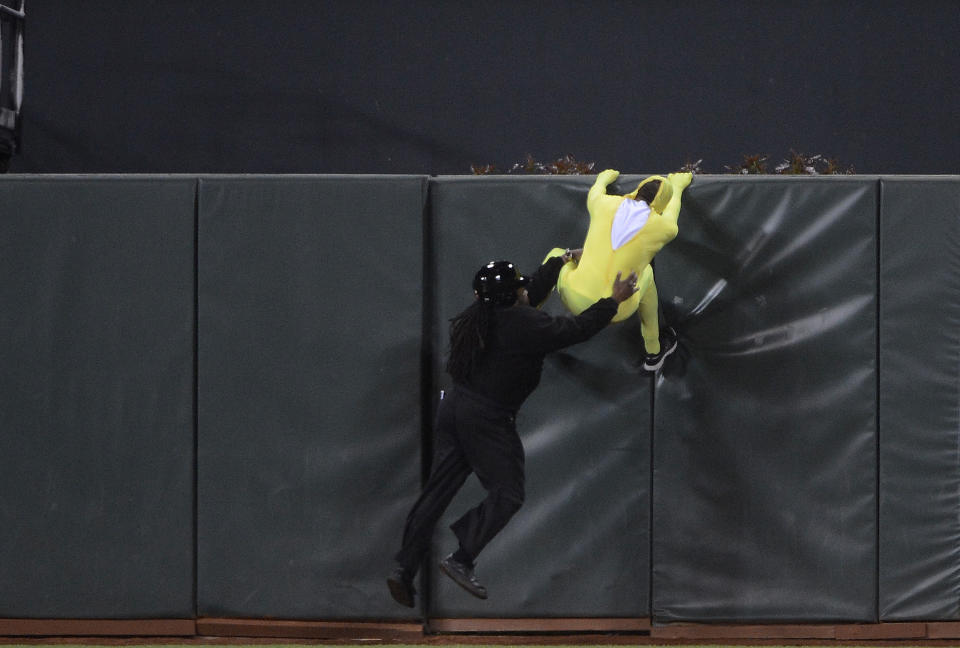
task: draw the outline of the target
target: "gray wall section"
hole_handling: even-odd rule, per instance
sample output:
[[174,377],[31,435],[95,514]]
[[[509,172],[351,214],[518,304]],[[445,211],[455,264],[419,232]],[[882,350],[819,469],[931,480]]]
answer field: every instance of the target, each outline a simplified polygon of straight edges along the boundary
[[[527,492],[525,505],[478,559],[478,571],[492,594],[487,602],[474,599],[443,577],[434,577],[433,617],[613,616],[642,617],[649,615],[649,445],[651,380],[637,369],[643,345],[637,321],[613,325],[585,343],[547,357],[541,384],[521,410],[517,425],[526,450]],[[441,370],[447,347],[447,321],[472,301],[471,282],[476,269],[493,257],[511,259],[526,273],[535,269],[552,247],[577,247],[582,243],[588,224],[585,199],[593,178],[439,178],[431,183],[436,295],[435,334],[437,388],[449,388],[449,378]],[[456,548],[456,540],[447,526],[485,496],[476,479],[470,478],[437,527],[434,560]],[[557,296],[552,295],[544,308],[555,314],[565,314]],[[618,186],[630,185],[626,178]]]
[[0,392],[0,528],[0,614],[5,617],[128,618],[193,617],[193,513],[194,433],[193,429],[194,215],[195,180],[92,178],[7,178],[0,180]]
[[383,581],[399,543],[404,518],[418,491],[420,466],[420,355],[422,295],[422,231],[426,179],[417,177],[201,179],[199,207],[199,445],[198,610],[200,615],[297,618],[388,618],[414,614],[390,600]]
[[957,619],[960,614],[960,431],[960,360],[960,180],[954,179],[882,179],[881,249],[880,404],[880,615],[882,620],[933,619]]
[[864,179],[820,179],[722,180],[698,177],[685,195],[679,237],[656,258],[656,275],[661,297],[681,335],[683,350],[669,360],[656,387],[654,436],[653,613],[657,620],[736,621],[873,621],[876,608],[876,264],[877,180]]

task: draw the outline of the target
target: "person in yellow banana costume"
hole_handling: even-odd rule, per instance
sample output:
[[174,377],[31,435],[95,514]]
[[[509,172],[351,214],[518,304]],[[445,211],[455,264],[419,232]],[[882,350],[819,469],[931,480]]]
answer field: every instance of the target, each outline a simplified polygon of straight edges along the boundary
[[[572,313],[579,314],[599,299],[610,295],[611,286],[618,275],[626,276],[635,271],[638,277],[636,295],[620,304],[613,321],[622,321],[638,311],[646,354],[644,369],[654,372],[661,367],[666,356],[676,348],[676,334],[669,331],[665,336],[665,344],[661,346],[661,332],[658,319],[658,299],[651,261],[659,250],[677,236],[682,191],[692,182],[692,173],[671,173],[666,177],[654,175],[643,180],[633,192],[622,196],[607,194],[607,187],[619,178],[619,171],[608,169],[599,174],[586,199],[591,223],[578,261],[575,256],[562,267],[556,288],[563,302]],[[562,256],[566,251],[556,247],[546,257]]]

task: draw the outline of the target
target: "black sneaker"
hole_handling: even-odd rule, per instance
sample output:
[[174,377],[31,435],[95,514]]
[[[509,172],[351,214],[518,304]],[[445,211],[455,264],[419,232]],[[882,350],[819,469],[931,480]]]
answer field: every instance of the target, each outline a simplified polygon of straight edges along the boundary
[[387,584],[391,594],[395,601],[407,607],[413,608],[415,605],[415,600],[416,590],[412,583],[412,579],[406,570],[401,567],[397,567],[387,579]]
[[478,581],[473,567],[459,562],[451,554],[439,562],[441,570],[455,582],[468,592],[474,596],[481,599],[487,599],[487,589]]
[[643,370],[650,372],[657,372],[663,365],[666,357],[673,353],[676,349],[678,345],[678,337],[675,331],[672,327],[667,327],[660,332],[661,351],[656,354],[646,354],[642,366]]

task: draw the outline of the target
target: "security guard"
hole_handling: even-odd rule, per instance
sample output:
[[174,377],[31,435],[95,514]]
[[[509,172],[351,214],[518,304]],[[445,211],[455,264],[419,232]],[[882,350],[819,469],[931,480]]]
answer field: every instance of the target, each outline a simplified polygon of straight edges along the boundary
[[472,471],[488,493],[485,499],[450,526],[459,540],[459,550],[440,561],[441,570],[472,595],[485,600],[488,594],[474,572],[474,560],[521,506],[524,500],[524,450],[515,426],[515,414],[540,381],[545,354],[585,341],[605,327],[616,314],[619,304],[631,298],[636,290],[637,274],[614,278],[611,297],[602,298],[577,316],[553,317],[533,307],[543,302],[555,286],[562,266],[568,262],[579,262],[581,249],[548,259],[531,277],[525,277],[508,261],[489,262],[475,274],[473,304],[451,320],[449,358],[446,366],[455,386],[440,403],[436,418],[437,441],[431,476],[407,518],[401,548],[395,557],[397,565],[387,581],[392,597],[403,606],[415,606],[414,577],[427,550],[436,523]]

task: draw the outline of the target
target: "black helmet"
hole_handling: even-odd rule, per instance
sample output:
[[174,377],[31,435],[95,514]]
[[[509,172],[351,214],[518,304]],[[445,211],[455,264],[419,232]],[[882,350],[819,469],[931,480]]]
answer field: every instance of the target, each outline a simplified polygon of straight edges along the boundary
[[473,283],[474,290],[483,303],[505,306],[509,306],[515,303],[517,299],[516,289],[529,284],[529,278],[522,275],[510,261],[491,261],[480,269],[476,274]]

